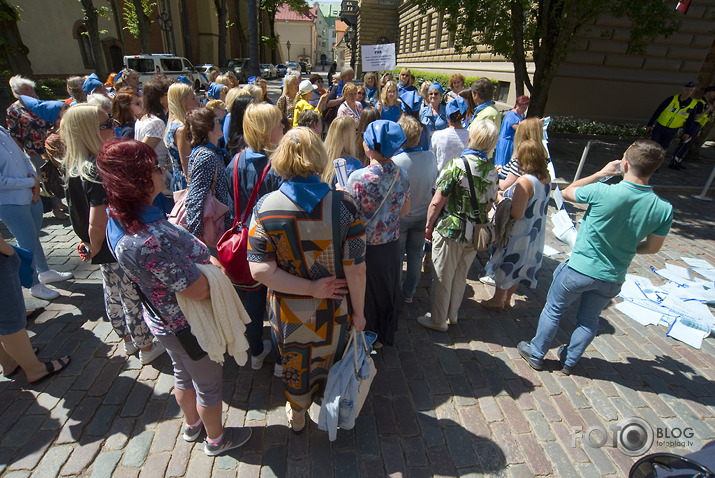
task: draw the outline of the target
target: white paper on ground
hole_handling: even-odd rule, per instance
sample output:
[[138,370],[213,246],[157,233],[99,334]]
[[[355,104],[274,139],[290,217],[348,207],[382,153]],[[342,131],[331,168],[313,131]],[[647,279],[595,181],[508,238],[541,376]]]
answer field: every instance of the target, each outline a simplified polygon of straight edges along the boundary
[[662,315],[662,314],[647,309],[629,301],[624,301],[616,305],[616,309],[617,309],[642,325],[649,325],[658,324]]
[[552,193],[552,198],[554,199],[556,206],[557,210],[559,210],[563,208],[563,198],[560,189],[558,185],[556,185],[556,186]]
[[661,303],[662,306],[667,308],[672,312],[681,316],[692,319],[695,323],[702,324],[698,327],[704,330],[707,326],[711,330],[715,330],[715,318],[709,310],[708,306],[695,300],[684,301],[681,299],[672,295],[668,295]]
[[692,270],[698,274],[706,278],[711,282],[715,282],[715,269],[708,269],[696,267],[694,267],[690,269]]
[[[666,268],[655,271],[655,273],[664,278],[674,282],[680,285],[690,286],[696,284],[689,279],[683,276],[681,272],[675,271],[671,269]],[[687,269],[681,268],[682,269],[687,271]]]
[[560,251],[546,244],[545,243],[543,251],[543,254],[548,256],[552,256],[560,254]]
[[691,267],[696,268],[711,269],[715,270],[715,266],[712,265],[708,262],[702,259],[693,258],[685,257],[680,258],[685,262]]
[[696,300],[700,302],[711,303],[715,303],[715,288],[708,287],[707,284],[713,285],[709,283],[704,284],[700,283],[687,287],[681,287],[672,282],[669,282],[659,288],[659,290],[684,300]]
[[665,268],[671,275],[680,276],[683,280],[688,281],[692,281],[692,277],[688,269],[683,267],[674,265],[673,264],[665,263]]
[[576,244],[575,243],[577,232],[571,219],[567,212],[563,209],[561,209],[551,216],[553,227],[552,231],[556,238],[572,247]]
[[637,275],[627,274],[626,276],[626,280],[623,285],[619,294],[623,298],[637,298],[639,299],[646,298],[653,301],[659,301],[659,298],[656,292],[656,289],[650,280],[646,278]]
[[701,348],[703,339],[709,335],[710,331],[702,330],[701,325],[691,319],[681,317],[674,322],[666,334],[668,336],[681,341],[697,349]]

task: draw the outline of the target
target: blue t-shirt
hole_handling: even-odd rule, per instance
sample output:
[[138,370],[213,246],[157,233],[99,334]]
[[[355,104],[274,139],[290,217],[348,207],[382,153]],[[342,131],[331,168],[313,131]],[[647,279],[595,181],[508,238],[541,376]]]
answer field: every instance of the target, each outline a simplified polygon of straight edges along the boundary
[[636,252],[637,245],[649,235],[667,236],[673,219],[672,205],[655,194],[650,186],[640,185],[624,180],[614,185],[607,185],[599,182],[576,188],[576,201],[590,204],[578,232],[573,252],[568,264],[570,268],[590,277],[613,283],[623,283],[628,268]]

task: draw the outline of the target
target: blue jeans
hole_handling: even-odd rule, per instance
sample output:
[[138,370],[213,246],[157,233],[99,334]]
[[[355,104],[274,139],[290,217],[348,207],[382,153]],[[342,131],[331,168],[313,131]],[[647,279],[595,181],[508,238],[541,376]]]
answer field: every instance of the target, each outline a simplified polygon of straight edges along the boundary
[[251,291],[246,291],[237,289],[238,294],[251,321],[249,324],[246,324],[246,330],[245,334],[249,345],[252,356],[259,356],[263,351],[263,326],[267,303],[267,288],[262,285],[259,289]]
[[33,285],[39,284],[37,274],[49,270],[46,258],[39,238],[42,224],[43,214],[43,209],[41,201],[25,205],[0,205],[0,220],[5,224],[16,239],[19,247],[26,249],[33,253],[32,266],[34,271],[33,278]]
[[568,262],[564,262],[558,266],[554,273],[553,281],[549,290],[546,303],[540,317],[536,334],[531,341],[531,358],[541,364],[557,332],[560,320],[564,312],[574,301],[580,297],[581,301],[576,317],[577,323],[568,346],[567,355],[563,365],[567,367],[573,367],[581,357],[585,350],[595,337],[597,332],[600,313],[620,291],[622,285],[588,277],[568,267]]
[[399,228],[399,238],[400,256],[401,260],[407,252],[407,271],[403,279],[402,286],[403,293],[406,298],[412,298],[414,295],[421,276],[422,260],[423,260],[425,239],[424,235],[426,220],[426,216],[408,220],[401,218]]

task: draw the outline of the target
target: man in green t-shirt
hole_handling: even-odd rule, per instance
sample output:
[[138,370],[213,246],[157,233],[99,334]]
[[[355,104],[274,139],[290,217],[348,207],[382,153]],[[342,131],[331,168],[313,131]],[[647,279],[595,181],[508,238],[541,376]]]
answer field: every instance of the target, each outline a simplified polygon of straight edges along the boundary
[[[535,337],[529,342],[520,342],[517,347],[521,356],[536,370],[542,370],[544,357],[557,332],[560,319],[571,303],[581,297],[581,302],[576,316],[577,322],[569,344],[559,347],[558,356],[564,373],[569,374],[596,335],[600,313],[619,292],[629,266],[635,254],[653,254],[659,251],[672,224],[672,206],[654,193],[648,183],[650,177],[664,160],[665,150],[652,140],[638,140],[629,147],[621,159],[608,163],[600,172],[572,183],[562,192],[566,200],[589,204],[577,237],[571,258],[557,267],[539,323]],[[603,184],[599,179],[619,174],[623,175],[623,181],[614,185]]]

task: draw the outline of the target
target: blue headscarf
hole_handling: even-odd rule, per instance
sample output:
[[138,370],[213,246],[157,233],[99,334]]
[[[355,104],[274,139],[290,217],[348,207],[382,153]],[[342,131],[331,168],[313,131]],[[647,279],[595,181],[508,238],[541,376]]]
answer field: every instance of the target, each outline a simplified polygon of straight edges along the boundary
[[435,82],[431,84],[428,90],[428,92],[432,90],[437,90],[443,97],[444,93],[444,89],[439,82]]
[[460,96],[451,101],[447,103],[446,108],[446,115],[449,117],[454,113],[458,111],[463,115],[467,112],[468,106],[466,100]]
[[20,98],[24,104],[31,112],[39,117],[43,120],[48,122],[53,123],[58,119],[61,108],[66,104],[60,101],[42,101],[30,96],[20,95]]
[[364,141],[371,150],[378,152],[387,158],[391,158],[407,139],[402,127],[398,123],[387,120],[376,120],[369,124],[363,136]]
[[93,73],[87,77],[84,82],[82,88],[84,92],[88,95],[93,93],[97,88],[103,85],[96,74],[97,73]]

